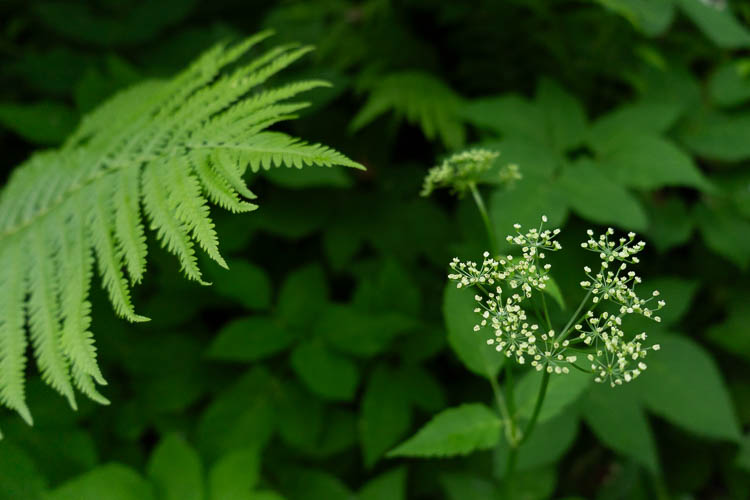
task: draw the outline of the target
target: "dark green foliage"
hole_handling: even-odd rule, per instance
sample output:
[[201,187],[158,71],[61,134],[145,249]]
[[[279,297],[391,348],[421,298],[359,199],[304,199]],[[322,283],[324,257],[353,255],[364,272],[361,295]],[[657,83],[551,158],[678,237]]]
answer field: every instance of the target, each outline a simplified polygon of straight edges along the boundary
[[[4,191],[16,165],[34,163],[43,200],[69,181],[54,162],[86,160],[37,148],[97,143],[100,131],[139,131],[131,104],[104,118],[94,110],[132,84],[143,93],[132,102],[145,106],[151,93],[217,42],[232,44],[266,28],[275,30],[274,44],[313,44],[317,49],[279,74],[273,86],[306,80],[308,106],[280,110],[300,117],[274,126],[278,132],[329,145],[367,168],[366,172],[340,168],[270,169],[279,157],[248,158],[248,172],[224,180],[245,199],[258,195],[258,211],[233,215],[209,205],[183,206],[174,217],[189,239],[162,250],[169,226],[148,227],[158,203],[137,203],[139,183],[128,176],[81,201],[87,210],[70,210],[66,220],[100,233],[110,226],[123,238],[98,241],[85,252],[86,232],[64,232],[55,220],[24,245],[0,246],[0,376],[23,389],[35,423],[29,428],[15,412],[0,409],[0,499],[184,500],[367,500],[504,498],[531,500],[694,498],[750,498],[750,58],[750,8],[745,1],[667,0],[348,1],[146,1],[26,2],[0,2],[0,169]],[[447,264],[452,257],[476,258],[489,244],[470,195],[456,201],[445,192],[419,197],[426,170],[459,150],[479,147],[501,153],[481,183],[492,225],[500,236],[547,216],[567,251],[548,256],[553,268],[547,303],[554,321],[567,317],[583,295],[578,283],[587,257],[576,250],[588,227],[607,226],[644,235],[643,292],[659,289],[667,303],[661,323],[648,334],[662,349],[649,355],[647,372],[632,384],[612,390],[574,372],[565,379],[553,378],[535,430],[518,455],[512,484],[503,483],[510,455],[487,378],[507,377],[503,359],[474,332],[472,291],[446,287]],[[54,306],[77,312],[80,331],[96,333],[98,366],[84,363],[87,350],[80,344],[79,379],[68,382],[66,361],[50,344],[47,329],[68,317]],[[541,377],[513,363],[514,408],[521,421],[529,418]],[[163,161],[159,175],[195,194],[199,164],[186,181]],[[109,407],[79,397],[77,412],[69,408],[74,386],[99,391]],[[516,163],[523,177],[510,190],[497,181],[499,169]],[[83,298],[90,282],[91,313],[50,284],[59,283]],[[136,325],[115,318],[109,300],[133,320],[144,314],[153,321]],[[266,136],[265,147],[289,146],[280,136]],[[22,359],[36,350],[42,372]],[[193,248],[192,238],[228,270]],[[153,178],[147,187],[157,196],[163,186]],[[27,336],[23,330],[27,315],[36,317]],[[211,217],[216,230],[196,224]],[[173,130],[191,126],[184,115]],[[221,188],[210,199],[222,207]],[[648,328],[634,319],[630,330]]]

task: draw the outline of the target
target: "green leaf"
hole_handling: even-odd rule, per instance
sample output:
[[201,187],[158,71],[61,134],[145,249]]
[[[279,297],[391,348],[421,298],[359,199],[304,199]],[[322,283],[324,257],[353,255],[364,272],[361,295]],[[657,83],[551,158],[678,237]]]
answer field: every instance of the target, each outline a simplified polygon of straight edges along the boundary
[[641,230],[645,229],[648,222],[646,214],[639,201],[624,188],[606,175],[603,168],[588,160],[582,160],[565,166],[562,174],[558,179],[558,183],[564,194],[570,207],[582,217],[603,225],[614,224],[626,229]]
[[280,485],[285,497],[289,500],[354,500],[354,496],[350,490],[336,477],[326,472],[313,469],[306,469],[295,467],[291,467],[280,471],[279,476],[281,480]]
[[704,240],[711,250],[728,259],[742,269],[746,269],[750,261],[750,221],[738,215],[731,207],[723,206],[710,207],[704,204],[695,207],[694,216]]
[[170,434],[163,438],[151,456],[147,467],[148,475],[156,487],[156,497],[160,500],[204,500],[204,485],[202,464],[196,451],[178,434]]
[[42,500],[46,488],[46,479],[39,471],[33,460],[21,447],[7,442],[3,442],[0,458],[0,500],[13,500],[17,499],[32,500]]
[[487,345],[487,339],[494,338],[494,333],[488,328],[475,332],[474,327],[478,322],[478,315],[473,312],[476,307],[475,294],[470,288],[457,289],[454,283],[447,282],[443,299],[443,313],[445,321],[449,344],[458,357],[468,369],[478,375],[489,379],[497,376],[500,369],[505,360],[504,356],[496,351],[492,346]]
[[545,138],[541,125],[545,119],[542,110],[522,96],[511,94],[481,98],[470,101],[462,108],[462,114],[468,122],[478,127],[489,130],[499,135],[506,135],[530,139],[536,143],[543,143]]
[[267,310],[271,304],[271,282],[266,273],[259,267],[245,260],[237,259],[226,259],[230,271],[209,265],[204,266],[208,279],[212,281],[216,293],[232,300],[252,310]]
[[555,151],[561,153],[580,145],[586,134],[587,122],[584,108],[578,100],[567,92],[555,82],[547,79],[542,79],[537,87],[536,104],[541,110],[545,121],[543,130],[547,133],[545,142]]
[[9,129],[33,143],[45,145],[53,145],[61,143],[73,130],[78,120],[78,115],[68,106],[54,101],[43,101],[31,104],[0,103],[0,126]]
[[255,361],[267,358],[285,350],[293,343],[296,337],[280,324],[278,320],[262,316],[253,316],[234,320],[221,329],[209,347],[208,356],[212,359],[228,361]]
[[645,34],[649,36],[656,36],[661,34],[669,27],[674,17],[674,6],[672,0],[596,0],[602,5],[616,12],[624,17]]
[[750,471],[750,434],[746,434],[743,438],[739,453],[736,458],[735,463],[746,471]]
[[637,397],[636,388],[628,387],[614,389],[602,384],[596,384],[583,400],[582,414],[587,424],[602,443],[613,450],[635,460],[655,474],[659,474],[659,464],[654,436],[645,413]]
[[723,8],[700,1],[694,0],[676,0],[681,9],[700,29],[709,39],[721,48],[735,48],[750,47],[750,31],[737,20],[729,6]]
[[151,485],[136,472],[130,468],[113,462],[112,464],[101,465],[82,475],[69,480],[48,494],[47,500],[151,500],[155,498]]
[[[538,417],[538,422],[543,422],[556,416],[580,398],[592,384],[592,376],[588,374],[573,369],[567,374],[551,374],[545,398]],[[542,372],[533,370],[527,372],[519,381],[516,390],[516,403],[518,415],[526,419],[531,418],[543,376]]]
[[735,441],[739,439],[740,431],[728,392],[717,366],[711,357],[702,347],[690,340],[669,334],[658,339],[662,349],[649,355],[648,370],[635,381],[645,404],[650,410],[671,422],[693,433],[711,438],[731,440]]
[[404,436],[409,429],[411,422],[411,413],[409,388],[403,375],[397,371],[382,365],[374,370],[369,380],[362,397],[360,416],[360,434],[365,465],[371,468],[381,456]]
[[476,475],[465,473],[447,473],[440,476],[440,483],[449,500],[484,499],[502,498],[499,487],[491,480]]
[[[538,425],[529,437],[519,449],[517,459],[517,470],[520,471],[532,469],[547,465],[556,463],[574,443],[578,429],[579,418],[577,412],[570,409],[549,420]],[[497,477],[503,477],[506,469],[509,451],[508,443],[502,440],[495,454],[494,470]]]
[[740,61],[731,61],[723,64],[717,68],[711,76],[708,83],[708,89],[711,97],[718,106],[725,107],[730,107],[742,104],[750,100],[750,78]]
[[276,382],[264,368],[256,367],[250,370],[232,385],[217,395],[199,418],[196,434],[201,451],[212,459],[238,448],[261,447],[272,437],[276,426],[275,410],[271,394]]
[[294,326],[305,327],[314,322],[328,301],[328,291],[327,282],[322,268],[316,264],[295,270],[288,274],[281,287],[277,304],[277,313],[287,324]]
[[208,479],[209,493],[210,500],[237,499],[252,498],[247,495],[255,486],[258,481],[260,470],[260,459],[258,447],[252,447],[233,451],[220,458],[211,468]]
[[643,296],[648,297],[655,290],[659,290],[661,299],[665,300],[666,306],[658,313],[661,318],[661,326],[668,326],[673,324],[683,317],[690,307],[698,289],[698,282],[677,277],[671,276],[666,276],[662,277],[648,278],[644,283],[639,293]]
[[[513,187],[507,190],[496,190],[491,194],[489,202],[489,211],[491,220],[495,227],[496,233],[502,242],[501,251],[510,247],[505,241],[504,235],[515,234],[514,224],[518,223],[527,228],[538,226],[542,216],[547,215],[549,222],[549,227],[561,227],[568,215],[568,207],[566,198],[563,192],[552,182],[526,176]],[[521,164],[521,175],[525,175],[523,164]]]
[[746,139],[750,133],[750,113],[740,113],[730,115],[715,111],[693,116],[679,131],[679,138],[690,150],[699,156],[721,161],[734,162],[750,158],[750,142]]
[[746,302],[742,301],[740,303],[730,308],[728,316],[723,322],[713,325],[708,329],[707,336],[711,341],[725,350],[750,361],[750,309],[746,308]]
[[711,190],[711,185],[696,166],[692,159],[670,142],[664,139],[647,135],[633,135],[621,141],[617,147],[607,154],[599,158],[599,162],[608,174],[625,186],[642,189],[655,189],[667,186],[680,186],[693,187],[705,190]]
[[473,403],[463,405],[445,410],[435,416],[412,437],[387,454],[391,457],[403,456],[414,457],[446,457],[460,455],[465,455],[474,451],[489,449],[496,445],[500,439],[500,430],[503,423],[494,412],[482,404]]
[[658,136],[670,129],[675,123],[682,112],[682,103],[654,100],[652,101],[642,101],[617,107],[610,112],[601,116],[592,124],[587,137],[588,144],[599,154],[605,154],[617,148],[619,144],[634,135],[643,134]]
[[347,401],[352,399],[358,385],[359,373],[356,366],[351,360],[332,351],[320,340],[315,339],[302,343],[296,347],[291,355],[291,366],[303,382],[314,392],[326,399]]
[[665,199],[653,199],[647,206],[649,222],[649,227],[646,233],[649,243],[653,243],[660,252],[665,252],[676,246],[684,244],[689,240],[693,230],[694,223],[682,198],[675,196],[670,196]]
[[314,335],[325,339],[333,347],[348,354],[366,357],[373,356],[385,350],[395,337],[412,329],[417,325],[413,318],[397,313],[373,314],[366,314],[347,305],[334,304],[326,307],[313,328]]
[[406,500],[406,488],[407,472],[405,467],[400,467],[386,472],[367,482],[358,493],[358,500]]
[[371,123],[378,117],[388,111],[393,110],[399,118],[404,117],[409,123],[418,124],[428,139],[438,138],[450,149],[457,149],[463,147],[465,140],[465,129],[458,116],[463,100],[439,79],[427,73],[413,71],[389,74],[377,78],[366,103],[351,122],[350,128],[355,131]]

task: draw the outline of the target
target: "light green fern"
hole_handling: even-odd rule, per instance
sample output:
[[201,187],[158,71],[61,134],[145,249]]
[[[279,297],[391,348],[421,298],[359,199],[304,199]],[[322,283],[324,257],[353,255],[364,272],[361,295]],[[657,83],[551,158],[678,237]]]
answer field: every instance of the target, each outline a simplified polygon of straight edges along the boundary
[[328,84],[322,81],[303,81],[269,88],[268,79],[309,52],[310,47],[288,46],[273,48],[248,62],[247,52],[270,35],[266,31],[242,42],[216,46],[171,80],[146,82],[120,93],[92,112],[60,149],[36,154],[15,170],[0,197],[0,403],[18,412],[29,423],[33,422],[25,400],[25,351],[31,342],[43,380],[66,397],[75,409],[74,388],[100,403],[108,402],[97,390],[97,384],[106,384],[96,360],[88,297],[95,265],[117,314],[133,322],[148,320],[136,313],[129,291],[144,277],[147,255],[144,220],[165,248],[176,256],[186,277],[203,283],[196,257],[195,244],[225,268],[209,211],[208,201],[232,212],[250,212],[258,207],[249,201],[256,198],[243,181],[244,172],[286,165],[300,168],[307,165],[362,167],[340,153],[320,144],[310,144],[267,128],[290,118],[307,103],[289,101],[299,93]]
[[409,123],[419,125],[427,139],[439,138],[447,148],[453,150],[462,148],[465,142],[466,134],[462,119],[459,114],[463,104],[462,98],[440,80],[427,73],[413,71],[390,74],[373,80],[373,85],[369,88],[370,94],[368,100],[353,120],[350,126],[355,131],[367,125],[386,112],[393,110],[398,119],[405,117]]

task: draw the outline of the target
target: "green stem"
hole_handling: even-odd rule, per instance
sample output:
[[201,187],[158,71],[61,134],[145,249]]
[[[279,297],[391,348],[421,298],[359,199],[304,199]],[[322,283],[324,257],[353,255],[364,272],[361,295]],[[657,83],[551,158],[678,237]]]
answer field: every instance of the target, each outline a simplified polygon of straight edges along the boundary
[[514,441],[515,437],[514,438],[515,431],[512,419],[498,383],[495,377],[488,377],[495,399],[500,415],[503,421],[506,437],[511,444]]
[[542,369],[543,373],[541,385],[537,397],[531,417],[524,428],[519,442],[518,443],[519,447],[523,443],[534,430],[542,405],[545,398],[549,382],[550,374],[547,370],[547,365],[545,364]]
[[488,237],[490,245],[490,249],[494,257],[497,257],[498,248],[498,244],[494,228],[489,218],[484,201],[475,183],[471,183],[470,188],[473,197],[483,221]]
[[572,326],[578,319],[580,314],[591,295],[593,291],[589,290],[585,297],[581,302],[576,310],[570,318],[568,322],[563,329],[560,334],[556,339],[556,342],[562,342],[566,337],[569,331]]

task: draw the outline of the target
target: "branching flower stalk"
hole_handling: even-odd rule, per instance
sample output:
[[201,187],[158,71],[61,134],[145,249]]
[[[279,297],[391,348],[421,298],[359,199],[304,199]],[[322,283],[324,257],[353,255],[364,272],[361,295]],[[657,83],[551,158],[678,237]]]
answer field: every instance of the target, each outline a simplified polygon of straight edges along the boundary
[[[477,321],[474,332],[490,328],[495,335],[487,340],[488,347],[521,365],[528,365],[543,375],[530,418],[521,426],[514,409],[512,363],[505,363],[505,397],[496,380],[490,380],[501,417],[505,423],[506,435],[510,448],[506,473],[506,488],[512,478],[518,449],[532,434],[545,399],[551,376],[564,376],[574,369],[592,374],[594,381],[615,387],[634,380],[647,368],[645,359],[649,351],[659,349],[659,344],[646,346],[647,333],[627,335],[622,326],[624,316],[635,314],[660,322],[660,317],[654,313],[666,305],[656,290],[644,299],[635,291],[642,279],[629,267],[639,263],[638,254],[645,248],[645,242],[636,240],[635,232],[615,239],[612,227],[596,238],[592,229],[587,231],[588,238],[580,246],[599,255],[598,271],[584,266],[586,278],[579,284],[587,293],[563,328],[556,331],[551,323],[545,297],[547,284],[550,280],[551,265],[545,262],[547,254],[563,249],[556,239],[561,229],[546,229],[547,217],[542,215],[539,227],[523,231],[519,224],[514,225],[517,234],[507,236],[506,241],[520,249],[520,255],[500,256],[495,234],[478,187],[498,153],[482,150],[473,150],[452,157],[430,171],[425,181],[424,196],[437,187],[449,187],[460,196],[467,190],[471,192],[486,229],[490,247],[480,262],[452,260],[448,277],[459,288],[475,287]],[[502,175],[505,183],[519,178],[517,167],[512,168],[513,175],[509,178],[507,166]],[[585,366],[577,365],[581,356],[588,362]],[[535,312],[531,316],[526,310],[531,306]]]

